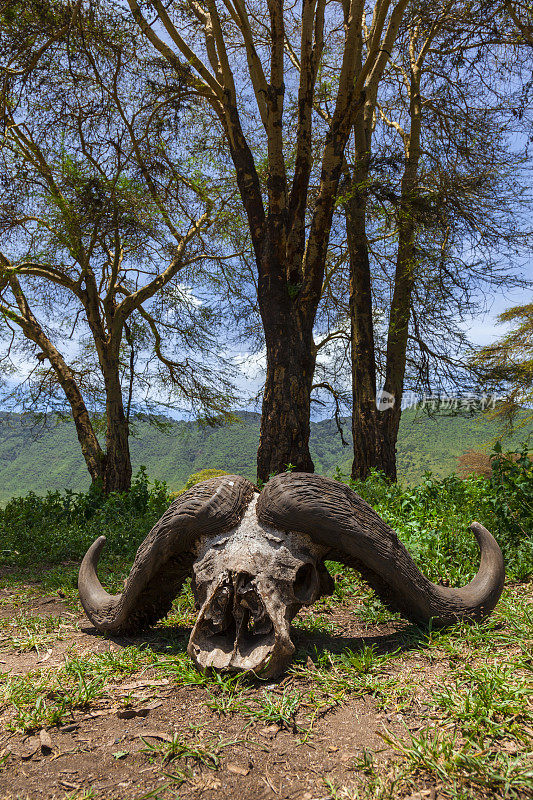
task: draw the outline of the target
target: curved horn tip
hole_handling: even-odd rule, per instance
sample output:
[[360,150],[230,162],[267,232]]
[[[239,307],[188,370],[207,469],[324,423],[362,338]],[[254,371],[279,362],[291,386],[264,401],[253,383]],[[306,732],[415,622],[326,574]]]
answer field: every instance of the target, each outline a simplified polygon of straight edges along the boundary
[[478,532],[489,533],[487,529],[482,525],[478,522],[474,520],[475,521],[472,521],[469,527],[474,533]]
[[[478,521],[473,521],[469,527],[476,539],[481,553],[481,563],[480,572],[485,569],[486,580],[490,581],[492,585],[490,607],[488,607],[488,614],[494,607],[504,588],[505,576],[505,564],[502,551],[497,541],[491,533],[482,525]],[[473,583],[477,580],[474,578]]]
[[100,549],[106,543],[107,537],[104,535],[102,535],[96,539],[94,543],[94,545],[98,546]]
[[98,562],[101,553],[106,543],[106,536],[101,534],[92,544],[87,551],[83,559],[81,566],[88,562],[95,564]]
[[477,521],[474,521],[468,526],[474,535],[481,549],[483,545],[486,547],[492,547],[501,552],[500,548],[497,541],[487,528]]
[[106,536],[101,535],[90,546],[82,560],[79,571],[78,578],[78,587],[81,595],[83,591],[86,583],[93,583],[94,579],[97,578],[96,571],[101,552],[106,542]]

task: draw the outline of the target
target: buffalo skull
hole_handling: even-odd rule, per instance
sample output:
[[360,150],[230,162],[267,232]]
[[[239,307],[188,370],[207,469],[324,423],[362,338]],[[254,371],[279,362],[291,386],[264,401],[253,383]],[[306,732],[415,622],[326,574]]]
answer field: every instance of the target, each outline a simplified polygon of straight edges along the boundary
[[176,499],[140,545],[122,594],[110,596],[99,583],[96,568],[106,538],[102,536],[91,545],[81,564],[78,583],[81,601],[87,615],[99,631],[124,634],[145,629],[167,614],[185,579],[190,575],[199,613],[189,641],[188,652],[198,668],[236,671],[251,670],[265,678],[279,675],[290,661],[294,648],[290,636],[290,623],[300,608],[331,592],[333,584],[324,564],[325,558],[356,568],[390,609],[398,611],[414,622],[446,625],[462,619],[478,619],[490,613],[500,597],[504,582],[504,566],[501,551],[492,535],[476,521],[470,525],[481,551],[480,571],[466,587],[455,589],[432,584],[419,570],[395,533],[364,500],[342,483],[309,473],[284,473],[273,477],[260,494],[246,478],[229,475],[199,483]]

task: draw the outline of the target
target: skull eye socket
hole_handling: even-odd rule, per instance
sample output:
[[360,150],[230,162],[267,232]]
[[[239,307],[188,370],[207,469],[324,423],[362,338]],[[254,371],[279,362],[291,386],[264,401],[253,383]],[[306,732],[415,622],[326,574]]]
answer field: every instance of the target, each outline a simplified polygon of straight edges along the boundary
[[293,588],[294,594],[297,600],[304,604],[311,601],[316,590],[318,582],[316,571],[313,563],[307,563],[300,566],[297,571],[294,579]]

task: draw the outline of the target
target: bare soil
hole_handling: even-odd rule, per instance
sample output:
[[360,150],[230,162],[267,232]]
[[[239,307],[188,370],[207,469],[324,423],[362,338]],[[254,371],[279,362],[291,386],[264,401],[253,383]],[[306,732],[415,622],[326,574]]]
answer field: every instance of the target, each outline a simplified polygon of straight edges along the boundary
[[[400,679],[416,677],[418,688],[406,713],[380,708],[374,696],[348,697],[343,704],[321,708],[307,737],[296,725],[293,730],[234,714],[220,715],[206,706],[206,687],[178,685],[153,667],[108,685],[105,698],[94,701],[88,710],[78,710],[63,724],[24,735],[7,730],[14,713],[12,705],[0,709],[0,777],[0,798],[102,798],[109,800],[121,798],[167,797],[248,800],[313,800],[332,797],[328,786],[365,784],[360,757],[369,751],[377,761],[395,757],[380,735],[386,730],[401,737],[407,729],[418,730],[425,722],[425,699],[430,683],[441,679],[447,665],[428,661],[423,652],[411,649],[393,663]],[[97,634],[87,620],[59,597],[38,595],[36,587],[26,586],[30,596],[21,602],[19,594],[10,605],[10,588],[0,591],[0,617],[23,613],[41,617],[60,616],[64,623],[58,638],[36,651],[18,652],[0,639],[0,673],[15,675],[62,666],[67,653],[81,655],[143,643],[142,639],[107,639]],[[313,643],[331,651],[356,650],[363,644],[375,644],[383,652],[391,652],[401,645],[402,622],[367,627],[358,623],[351,607],[341,607],[329,615],[338,633],[311,635],[295,629],[296,645]],[[187,772],[187,780],[181,785],[167,777],[175,767],[147,750],[148,745],[165,745],[175,734],[210,746],[221,743],[219,768],[182,757],[180,764]],[[290,675],[266,687],[272,692],[281,692],[295,681]],[[421,784],[419,798],[438,797],[438,788]],[[158,629],[147,640],[152,648],[158,645]],[[126,695],[131,706],[125,714],[124,701]],[[184,647],[189,630],[183,629]],[[295,688],[303,688],[299,678]]]

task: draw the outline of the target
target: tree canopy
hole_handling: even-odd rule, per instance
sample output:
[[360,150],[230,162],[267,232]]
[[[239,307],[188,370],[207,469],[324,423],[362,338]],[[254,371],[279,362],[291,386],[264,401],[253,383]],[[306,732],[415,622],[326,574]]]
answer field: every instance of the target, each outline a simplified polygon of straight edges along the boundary
[[[131,413],[159,401],[194,408],[209,418],[230,413],[235,401],[227,355],[236,342],[263,352],[266,365],[258,459],[258,478],[289,468],[314,470],[309,445],[311,402],[332,403],[339,426],[343,408],[352,410],[355,477],[377,467],[395,479],[395,449],[403,391],[453,388],[472,376],[464,320],[482,307],[486,297],[508,285],[527,285],[514,263],[527,245],[525,170],[530,86],[525,76],[530,50],[523,6],[510,0],[492,6],[483,0],[408,1],[308,0],[291,7],[278,0],[187,0],[183,3],[44,0],[9,1],[0,9],[4,136],[0,150],[3,193],[0,205],[1,306],[6,332],[4,364],[14,370],[20,357],[37,359],[24,388],[32,406],[70,404],[91,475],[101,476],[103,463],[116,475],[107,485],[127,486],[131,471],[127,462],[128,421]],[[106,446],[100,447],[93,412],[106,406]],[[381,387],[394,401],[384,413],[375,404]]]

